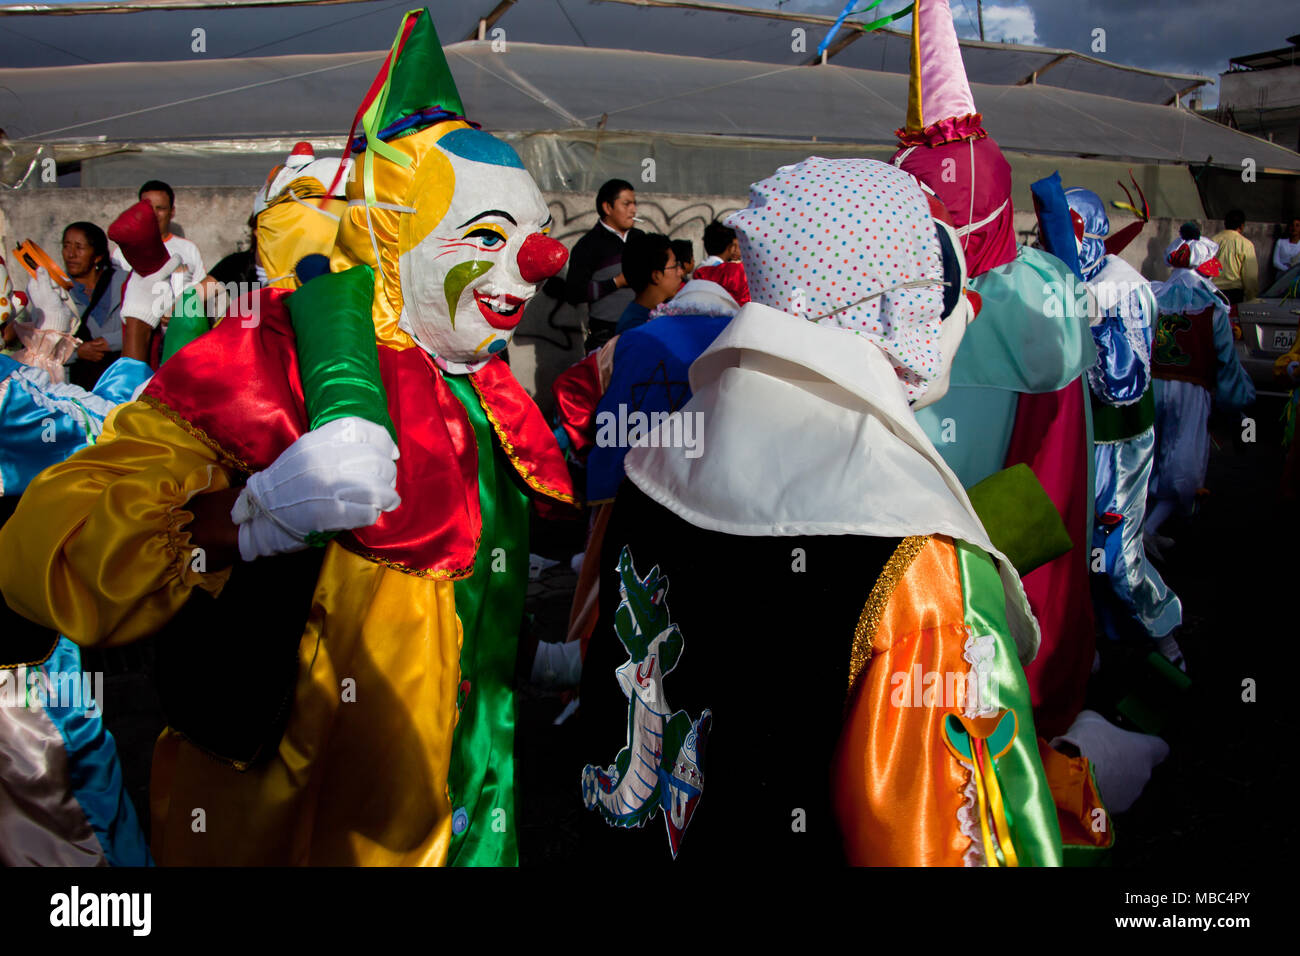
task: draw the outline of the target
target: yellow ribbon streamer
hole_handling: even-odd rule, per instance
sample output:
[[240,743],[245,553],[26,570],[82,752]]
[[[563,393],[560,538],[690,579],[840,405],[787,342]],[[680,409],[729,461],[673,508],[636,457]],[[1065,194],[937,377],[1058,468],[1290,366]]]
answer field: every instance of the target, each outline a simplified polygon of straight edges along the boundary
[[985,747],[981,746],[978,751],[979,758],[984,762],[983,778],[988,791],[992,819],[1005,864],[1010,867],[1018,867],[1018,861],[1011,838],[1010,827],[1006,814],[994,764]]

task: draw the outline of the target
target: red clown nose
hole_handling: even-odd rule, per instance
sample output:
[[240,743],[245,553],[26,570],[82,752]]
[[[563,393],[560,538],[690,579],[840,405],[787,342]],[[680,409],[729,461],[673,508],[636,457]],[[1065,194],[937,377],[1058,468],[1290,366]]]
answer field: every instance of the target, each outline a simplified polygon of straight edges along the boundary
[[557,274],[567,261],[568,251],[560,242],[538,233],[534,233],[527,238],[520,248],[517,258],[521,276],[526,283],[539,283]]

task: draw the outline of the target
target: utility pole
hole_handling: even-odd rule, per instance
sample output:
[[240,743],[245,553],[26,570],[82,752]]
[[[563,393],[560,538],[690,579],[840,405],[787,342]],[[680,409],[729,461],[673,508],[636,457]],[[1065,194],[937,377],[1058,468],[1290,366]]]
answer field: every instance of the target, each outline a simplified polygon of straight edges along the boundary
[[978,25],[979,37],[982,42],[985,38],[984,27],[982,13],[982,0],[977,0],[977,7]]

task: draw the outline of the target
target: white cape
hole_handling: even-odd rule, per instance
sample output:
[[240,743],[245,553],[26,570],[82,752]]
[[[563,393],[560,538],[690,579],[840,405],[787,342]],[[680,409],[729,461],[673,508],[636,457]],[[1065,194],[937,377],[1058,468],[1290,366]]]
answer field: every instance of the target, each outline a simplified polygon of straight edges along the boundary
[[757,303],[747,304],[689,369],[693,397],[675,416],[696,415],[698,444],[692,448],[654,447],[661,436],[682,435],[682,425],[670,420],[631,449],[626,458],[626,476],[649,497],[698,528],[745,536],[851,534],[881,537],[944,534],[983,549],[996,559],[1003,582],[1010,630],[1023,662],[1034,659],[1040,634],[1018,575],[1007,559],[993,547],[962,486],[918,425],[889,359],[866,338],[843,329],[823,327]]

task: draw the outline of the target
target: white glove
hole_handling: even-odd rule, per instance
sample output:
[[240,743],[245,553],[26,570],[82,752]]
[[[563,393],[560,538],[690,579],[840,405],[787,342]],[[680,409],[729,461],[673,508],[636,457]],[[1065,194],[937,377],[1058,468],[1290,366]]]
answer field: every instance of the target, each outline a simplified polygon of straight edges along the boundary
[[539,642],[537,648],[532,671],[531,682],[541,688],[553,690],[577,687],[580,683],[582,670],[581,641],[574,640],[566,643]]
[[333,421],[300,437],[267,468],[252,475],[233,507],[231,517],[237,526],[240,555],[245,560],[306,549],[308,534],[364,528],[375,523],[382,512],[393,511],[401,502],[395,489],[399,452],[385,428],[356,416]]
[[169,276],[182,264],[180,258],[173,254],[161,269],[149,275],[131,274],[123,288],[121,311],[123,318],[134,318],[156,330],[164,316],[171,313],[174,303],[174,296]]
[[77,324],[78,315],[71,305],[67,293],[56,285],[45,268],[39,267],[27,289],[30,318],[36,328],[71,333]]

